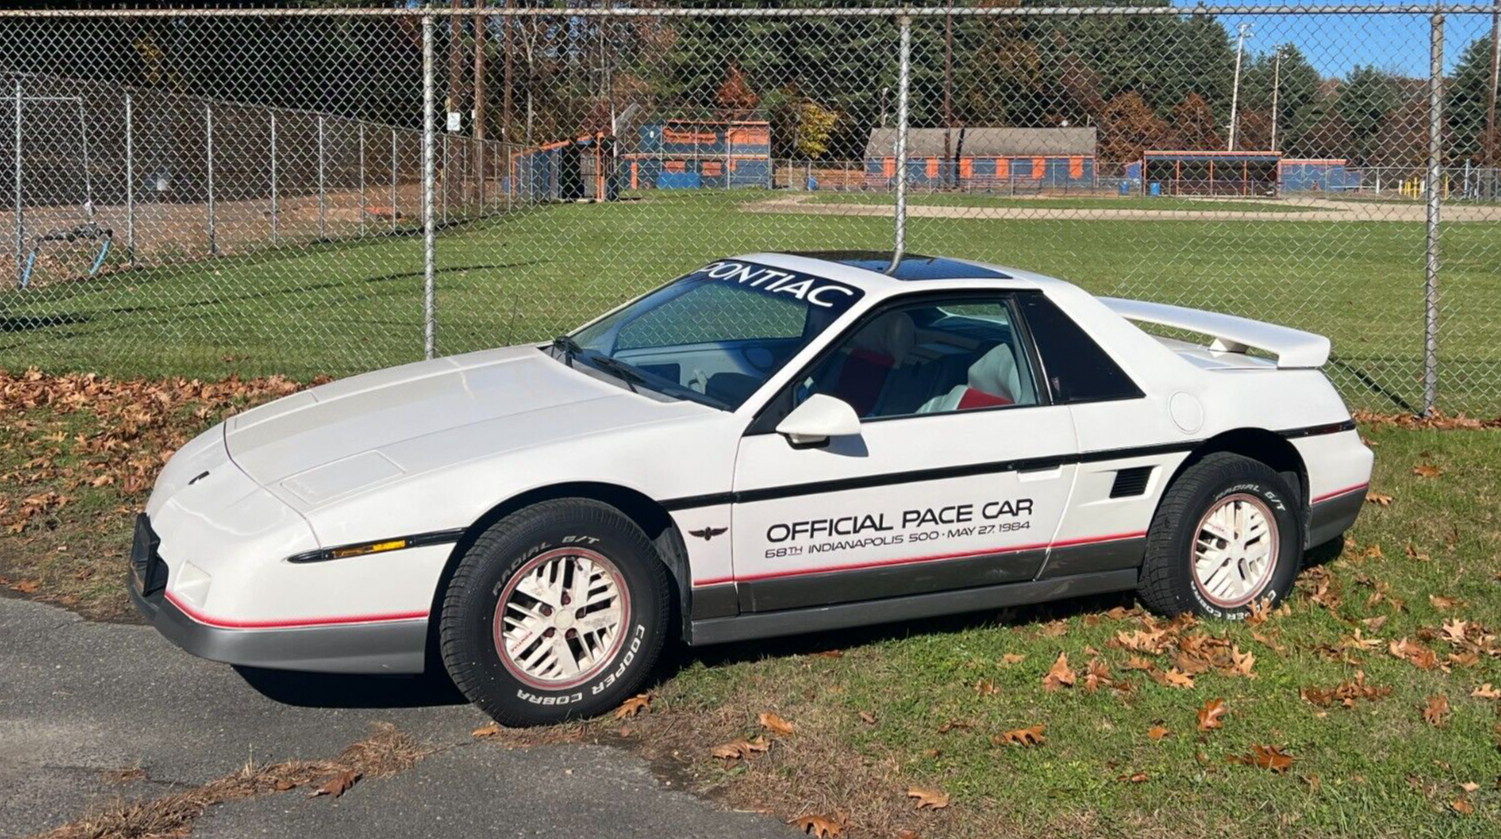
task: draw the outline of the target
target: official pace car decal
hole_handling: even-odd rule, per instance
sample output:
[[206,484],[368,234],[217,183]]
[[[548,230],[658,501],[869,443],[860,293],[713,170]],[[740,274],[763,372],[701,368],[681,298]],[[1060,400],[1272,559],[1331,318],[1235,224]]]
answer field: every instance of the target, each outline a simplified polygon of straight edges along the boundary
[[827,279],[784,269],[774,268],[753,263],[730,260],[722,260],[710,264],[688,275],[688,278],[702,278],[733,283],[765,293],[789,297],[819,308],[832,309],[844,309],[859,299],[862,293],[853,287]]
[[1019,498],[933,507],[923,507],[773,523],[766,529],[765,538],[770,545],[764,553],[767,559],[824,554],[841,554],[875,548],[921,543],[941,539],[947,542],[1029,530],[1034,509],[1033,498]]

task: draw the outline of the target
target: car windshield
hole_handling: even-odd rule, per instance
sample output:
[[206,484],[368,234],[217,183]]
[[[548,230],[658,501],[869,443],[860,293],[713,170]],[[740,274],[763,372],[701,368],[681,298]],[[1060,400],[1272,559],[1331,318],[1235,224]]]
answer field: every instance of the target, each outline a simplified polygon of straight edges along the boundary
[[722,260],[687,274],[575,333],[556,339],[548,350],[563,363],[586,365],[621,381],[622,386],[671,398],[692,400],[727,410],[735,410],[781,367],[859,300],[863,293],[853,286],[816,276],[740,260]]

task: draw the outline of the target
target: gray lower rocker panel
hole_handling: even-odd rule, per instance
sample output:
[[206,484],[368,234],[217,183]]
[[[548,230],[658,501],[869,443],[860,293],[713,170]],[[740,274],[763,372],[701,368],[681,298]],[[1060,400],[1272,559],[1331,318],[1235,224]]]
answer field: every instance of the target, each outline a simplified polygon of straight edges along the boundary
[[1312,504],[1309,515],[1309,531],[1306,545],[1311,548],[1321,545],[1341,535],[1354,523],[1362,509],[1365,502],[1366,493],[1362,490],[1348,493],[1334,498]]
[[1087,595],[1135,589],[1137,582],[1137,568],[1112,571],[870,601],[692,621],[690,643],[696,646],[789,635],[922,618],[938,615],[987,610]]
[[208,626],[194,621],[159,595],[146,599],[132,586],[129,592],[136,608],[171,642],[192,654],[206,659],[238,665],[274,669],[332,673],[371,674],[416,674],[424,671],[428,620],[281,629],[227,629]]

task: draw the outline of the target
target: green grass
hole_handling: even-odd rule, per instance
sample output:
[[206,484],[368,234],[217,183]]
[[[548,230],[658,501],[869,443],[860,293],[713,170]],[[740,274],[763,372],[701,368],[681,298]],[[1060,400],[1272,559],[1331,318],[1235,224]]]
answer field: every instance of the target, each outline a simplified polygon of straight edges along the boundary
[[[1128,595],[803,637],[671,653],[647,715],[627,721],[628,743],[734,807],[768,810],[787,819],[807,812],[845,814],[852,836],[886,836],[908,829],[933,837],[1055,836],[1064,835],[1195,837],[1484,837],[1501,831],[1501,701],[1470,696],[1481,684],[1501,685],[1501,656],[1424,670],[1388,654],[1388,642],[1406,638],[1444,657],[1457,650],[1440,637],[1445,620],[1465,620],[1489,633],[1501,632],[1501,431],[1431,431],[1364,425],[1361,429],[1377,454],[1373,490],[1392,497],[1389,507],[1367,504],[1341,555],[1323,551],[1282,614],[1257,627],[1206,623],[1189,630],[1224,638],[1255,657],[1254,679],[1207,672],[1189,689],[1170,688],[1124,668],[1132,653],[1113,644],[1118,634],[1142,628],[1140,615],[1112,616],[1110,608],[1132,606]],[[105,410],[13,409],[0,416],[0,526],[12,523],[25,498],[53,489],[73,500],[32,518],[17,535],[0,528],[0,584],[103,618],[130,614],[121,583],[132,513],[145,499],[115,483],[91,486],[96,469],[79,442],[110,434],[132,442],[133,451],[114,454],[116,475],[138,457],[148,464],[220,415],[265,395],[237,387],[205,403],[189,388],[167,388],[164,401],[150,385],[125,391]],[[747,765],[728,766],[710,755],[712,746],[757,732],[756,715],[770,709],[797,728]],[[1044,690],[1041,678],[1061,652],[1082,676],[1094,657],[1134,687],[1129,693]],[[1351,708],[1317,708],[1299,697],[1301,687],[1331,687],[1358,674],[1392,695]],[[1257,744],[1284,747],[1295,760],[1285,776],[1228,762]],[[952,806],[938,814],[916,814],[903,794],[914,783],[950,793]],[[991,743],[1001,731],[1045,724],[1046,743],[1030,749]],[[1222,729],[1201,735],[1194,727],[1197,709],[1218,697],[1230,708]],[[1424,721],[1420,708],[1442,693],[1453,710],[1439,727]],[[139,408],[151,415],[149,436],[120,430],[120,417]],[[620,723],[608,718],[586,724],[587,736],[618,740]],[[1329,581],[1320,605],[1308,591],[1322,576]],[[541,740],[576,736],[576,728],[536,733]],[[1437,466],[1437,478],[1413,474],[1418,464]],[[1160,741],[1147,736],[1159,724],[1172,732]],[[981,679],[995,684],[994,694],[975,691]],[[1148,656],[1163,671],[1173,658]],[[1351,645],[1357,630],[1373,647]],[[1459,800],[1475,812],[1455,812]]]
[[[1103,196],[1071,197],[1067,196],[1021,197],[981,193],[935,193],[915,192],[908,195],[914,205],[989,208],[1020,208],[1044,210],[1145,210],[1177,212],[1298,213],[1315,209],[1269,201],[1182,198],[1169,196],[1147,197],[1136,195],[1115,197]],[[889,194],[841,193],[820,193],[813,196],[812,203],[829,204],[888,205],[893,201]]]
[[[118,375],[338,375],[419,359],[422,345],[422,242],[417,236],[314,245],[108,275],[95,280],[62,282],[24,292],[0,291],[0,368],[98,371]],[[912,218],[908,238],[914,251],[977,258],[1065,277],[1095,292],[1152,298],[1233,312],[1328,334],[1334,341],[1336,361],[1329,370],[1352,404],[1383,410],[1411,408],[1421,398],[1424,226],[1404,223],[1225,220],[1207,221],[976,220]],[[550,336],[712,257],[762,249],[889,248],[892,224],[888,218],[818,215],[798,211],[748,212],[741,205],[764,200],[765,193],[678,192],[604,205],[559,205],[441,232],[438,250],[438,351],[452,353]],[[1501,224],[1454,224],[1445,229],[1441,407],[1495,414],[1501,386],[1501,329],[1494,292],[1501,277]]]
[[[1291,612],[1259,626],[1204,624],[1197,628],[1255,654],[1254,679],[1205,674],[1190,691],[1166,687],[1124,668],[1130,652],[1111,646],[1117,633],[1141,628],[1138,619],[1111,619],[1103,610],[1130,599],[1067,603],[989,618],[952,620],[705,653],[660,689],[659,701],[681,717],[728,721],[716,734],[750,733],[757,713],[769,707],[800,727],[781,750],[747,775],[789,773],[800,780],[780,785],[732,778],[700,755],[704,783],[722,786],[733,796],[741,784],[816,801],[814,789],[836,771],[870,774],[871,794],[845,793],[845,803],[868,823],[903,825],[891,803],[910,782],[939,788],[953,796],[952,810],[931,832],[961,836],[1073,834],[1185,836],[1494,836],[1501,826],[1499,702],[1469,696],[1481,683],[1501,684],[1501,660],[1484,656],[1477,664],[1425,671],[1388,655],[1388,640],[1425,637],[1441,658],[1455,649],[1429,635],[1454,617],[1501,630],[1501,599],[1495,596],[1501,546],[1501,433],[1412,431],[1364,427],[1378,453],[1374,490],[1395,496],[1389,509],[1368,504],[1344,554],[1327,566],[1335,609],[1323,608],[1303,593],[1291,598]],[[1136,687],[1130,694],[1043,689],[1042,678],[1061,651],[1080,674],[1095,655]],[[1332,687],[1362,671],[1372,685],[1392,687],[1391,696],[1351,708],[1316,708],[1299,697],[1300,687]],[[1295,757],[1286,776],[1228,762],[1257,744],[1282,746]],[[992,745],[993,734],[1037,724],[1047,725],[1046,744],[1033,749]],[[1223,729],[1200,735],[1195,726],[1198,708],[1217,697],[1230,708]],[[1446,694],[1454,711],[1440,728],[1426,723],[1419,709],[1436,694]],[[1338,645],[1357,630],[1380,643],[1339,660]],[[819,766],[799,750],[824,752],[842,747],[841,769]],[[1410,473],[1416,463],[1432,463],[1445,471],[1433,480]],[[974,687],[981,679],[993,682],[1000,692],[981,696]],[[808,655],[831,646],[845,649],[840,659]],[[1430,595],[1459,600],[1446,611],[1431,604]],[[1450,805],[1463,797],[1475,813],[1461,816]],[[1158,742],[1147,735],[1158,724],[1173,732]],[[1019,664],[1004,664],[1006,653],[1026,656]],[[1359,621],[1385,617],[1378,630]],[[1432,558],[1411,560],[1406,546]],[[1361,558],[1378,545],[1381,557]]]

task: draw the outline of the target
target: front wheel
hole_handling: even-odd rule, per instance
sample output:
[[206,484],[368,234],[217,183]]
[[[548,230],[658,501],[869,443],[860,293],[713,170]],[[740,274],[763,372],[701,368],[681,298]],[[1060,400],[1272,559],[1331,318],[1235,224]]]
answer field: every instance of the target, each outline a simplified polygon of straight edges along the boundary
[[1247,617],[1256,603],[1278,603],[1289,592],[1301,567],[1302,541],[1298,496],[1278,473],[1259,461],[1228,453],[1212,453],[1188,468],[1167,490],[1149,529],[1138,595],[1151,610],[1168,616],[1188,611],[1214,618],[1237,620]]
[[446,592],[439,631],[444,666],[465,696],[503,725],[541,725],[596,714],[619,705],[647,679],[664,643],[669,614],[669,588],[664,565],[640,528],[616,509],[592,500],[565,499],[540,503],[506,517],[482,534],[463,556]]

